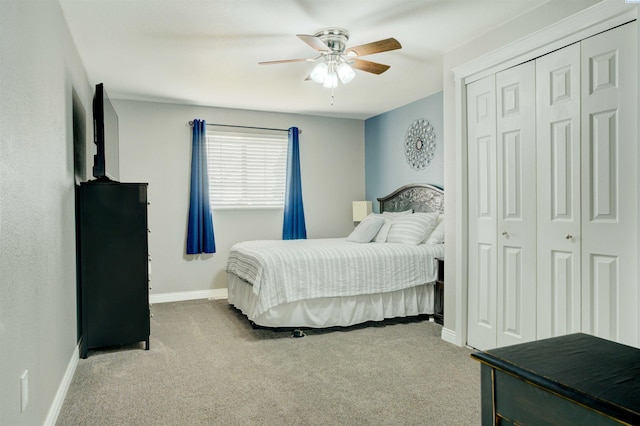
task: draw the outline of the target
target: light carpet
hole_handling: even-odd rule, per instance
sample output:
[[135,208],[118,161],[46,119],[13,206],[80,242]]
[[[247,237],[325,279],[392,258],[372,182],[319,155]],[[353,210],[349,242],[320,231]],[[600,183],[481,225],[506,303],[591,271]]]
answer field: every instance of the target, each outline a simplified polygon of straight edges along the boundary
[[305,331],[307,337],[291,338],[291,332],[252,328],[246,318],[222,299],[157,304],[152,307],[150,351],[145,351],[142,344],[89,352],[89,358],[80,361],[56,425],[480,425],[480,364],[470,358],[471,350],[454,346],[441,340],[441,326],[429,321],[392,320],[352,327]]

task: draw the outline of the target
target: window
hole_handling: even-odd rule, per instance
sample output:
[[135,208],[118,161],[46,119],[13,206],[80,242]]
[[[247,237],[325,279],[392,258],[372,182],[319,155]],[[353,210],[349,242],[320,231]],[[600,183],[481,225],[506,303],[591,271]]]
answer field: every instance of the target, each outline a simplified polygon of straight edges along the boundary
[[207,132],[207,154],[210,196],[211,205],[213,209],[240,209],[283,208],[286,179],[286,167],[288,143],[287,135],[271,135],[244,133]]

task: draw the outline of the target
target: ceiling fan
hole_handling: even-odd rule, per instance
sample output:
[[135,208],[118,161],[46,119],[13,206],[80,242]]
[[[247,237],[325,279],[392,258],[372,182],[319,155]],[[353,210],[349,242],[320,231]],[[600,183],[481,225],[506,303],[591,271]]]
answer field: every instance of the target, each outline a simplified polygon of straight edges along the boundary
[[401,45],[396,39],[390,38],[347,48],[346,44],[349,39],[349,33],[346,29],[334,27],[321,29],[312,35],[296,35],[302,40],[318,52],[318,56],[311,58],[291,59],[260,62],[258,64],[277,64],[299,62],[319,62],[307,78],[321,84],[325,87],[333,89],[338,86],[338,80],[345,84],[351,81],[355,76],[354,68],[363,71],[379,75],[388,70],[391,66],[361,59],[362,56],[400,49]]

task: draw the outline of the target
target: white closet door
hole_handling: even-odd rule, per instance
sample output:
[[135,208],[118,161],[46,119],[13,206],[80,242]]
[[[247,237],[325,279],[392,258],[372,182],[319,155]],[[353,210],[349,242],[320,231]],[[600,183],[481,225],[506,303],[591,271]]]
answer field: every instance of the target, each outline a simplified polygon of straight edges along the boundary
[[535,78],[535,63],[531,61],[496,74],[497,120],[497,227],[498,231],[497,292],[497,347],[535,340],[536,336],[536,179]]
[[546,338],[581,331],[581,274],[580,143],[580,42],[536,59],[536,75],[537,97],[536,103],[537,149],[537,197],[538,201],[537,260],[538,285],[537,290],[537,339]]
[[496,328],[497,308],[496,303],[497,279],[496,266],[497,258],[496,165],[496,127],[495,74],[467,85],[467,107],[469,203],[469,252],[468,315],[468,345],[483,350],[496,347]]
[[637,30],[634,22],[587,39],[581,43],[582,79],[582,271],[583,278],[582,301],[582,323],[583,331],[605,338],[634,346],[638,346],[638,274],[638,225],[637,166],[638,162],[637,139]]

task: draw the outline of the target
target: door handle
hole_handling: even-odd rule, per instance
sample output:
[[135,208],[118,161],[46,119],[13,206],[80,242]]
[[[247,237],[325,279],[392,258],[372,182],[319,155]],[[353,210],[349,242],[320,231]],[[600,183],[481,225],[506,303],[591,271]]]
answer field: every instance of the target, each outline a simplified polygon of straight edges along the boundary
[[573,237],[572,235],[567,233],[566,235],[565,233],[565,239],[569,240],[574,238]]

